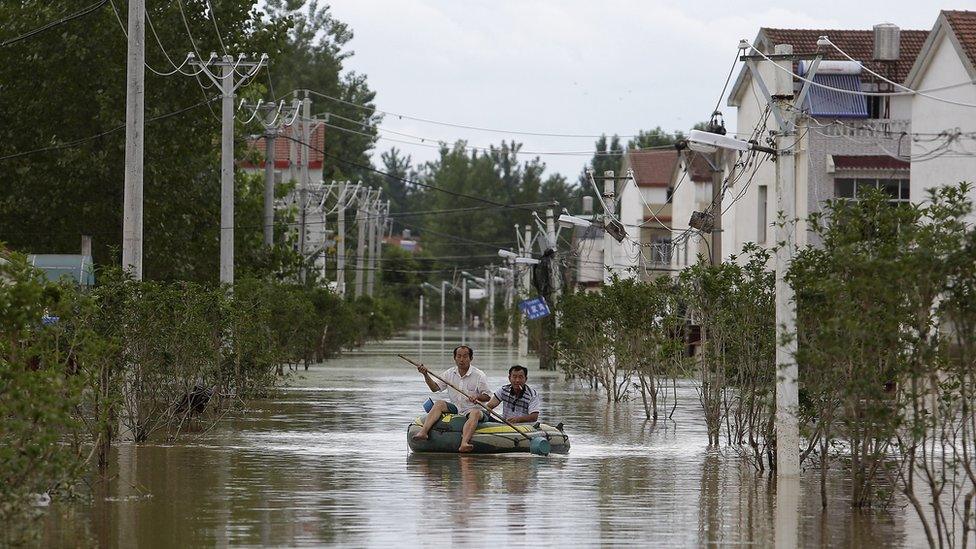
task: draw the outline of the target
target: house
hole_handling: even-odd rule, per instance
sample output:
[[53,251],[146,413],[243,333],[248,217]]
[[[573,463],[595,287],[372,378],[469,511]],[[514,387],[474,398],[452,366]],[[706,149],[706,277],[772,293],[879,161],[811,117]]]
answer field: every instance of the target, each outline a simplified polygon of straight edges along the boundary
[[[804,221],[809,214],[820,211],[825,200],[838,197],[855,198],[863,188],[874,187],[890,194],[893,201],[917,199],[911,188],[912,166],[905,156],[909,147],[906,136],[912,132],[912,97],[908,95],[886,96],[865,96],[848,92],[894,92],[896,87],[846,59],[835,48],[820,48],[825,60],[813,81],[845,92],[811,85],[797,121],[798,143],[794,151],[798,226],[796,240],[798,245],[816,244]],[[796,55],[809,57],[818,51],[817,41],[823,35],[867,68],[895,82],[905,82],[930,33],[924,30],[902,30],[890,24],[881,24],[869,30],[824,29],[783,29],[761,28],[753,44],[758,50],[769,55],[777,44],[791,44]],[[729,177],[723,194],[722,245],[723,260],[740,252],[746,242],[773,246],[773,225],[776,220],[775,162],[763,159]],[[739,139],[755,138],[761,142],[776,125],[766,113],[767,102],[749,68],[743,66],[730,92],[727,105],[735,107]],[[760,70],[765,82],[773,82],[775,68],[769,63],[760,63]],[[794,72],[804,75],[809,67],[807,62],[800,61],[793,64]],[[804,82],[794,77],[794,91],[799,92]]]
[[[962,134],[976,132],[976,88],[971,84],[976,78],[976,11],[941,11],[905,81],[905,87],[924,92],[911,97],[911,128],[918,138],[904,144],[899,152],[903,155],[911,154],[911,184],[910,197],[913,202],[925,201],[929,188],[966,181],[976,184],[976,147],[971,139],[959,138],[947,145],[947,136],[939,136],[943,131]],[[970,196],[976,202],[976,189],[972,189]]]
[[629,184],[621,190],[620,219],[630,235],[639,242],[630,241],[628,246],[620,248],[625,257],[620,260],[636,267],[642,278],[646,279],[656,274],[670,272],[672,253],[672,195],[674,178],[678,164],[678,152],[672,148],[652,150],[628,150],[622,160],[622,173],[632,173],[634,184]]
[[[274,174],[276,184],[299,179],[302,159],[302,145],[286,136],[301,140],[301,130],[298,123],[280,129],[279,136],[274,139]],[[324,155],[321,151],[325,150],[325,124],[313,124],[309,153],[309,178],[312,183],[322,182]],[[249,159],[241,162],[239,166],[242,170],[248,173],[264,173],[265,167],[266,145],[266,138],[262,136],[248,138],[247,143],[248,155]]]

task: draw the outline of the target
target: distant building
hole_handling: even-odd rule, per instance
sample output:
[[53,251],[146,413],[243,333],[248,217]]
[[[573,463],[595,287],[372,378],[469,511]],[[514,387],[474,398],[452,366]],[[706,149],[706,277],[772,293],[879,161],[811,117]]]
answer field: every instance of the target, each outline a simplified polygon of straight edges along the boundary
[[635,185],[628,185],[621,191],[620,216],[629,234],[639,240],[639,245],[621,246],[623,261],[636,267],[643,278],[670,271],[673,252],[672,239],[672,221],[673,217],[672,192],[679,161],[677,150],[670,148],[654,150],[629,150],[624,154],[621,172],[632,171]]

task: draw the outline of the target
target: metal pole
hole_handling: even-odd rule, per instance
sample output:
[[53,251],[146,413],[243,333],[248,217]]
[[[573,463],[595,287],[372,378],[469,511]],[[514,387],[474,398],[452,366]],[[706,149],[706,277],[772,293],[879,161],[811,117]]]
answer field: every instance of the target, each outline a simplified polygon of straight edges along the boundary
[[[606,227],[612,220],[615,213],[615,183],[613,170],[604,171],[604,185],[603,200],[606,210],[604,213],[604,226]],[[616,264],[613,252],[613,238],[610,233],[605,228],[604,233],[603,262],[604,264],[604,272],[603,277],[604,285],[609,285],[611,282],[611,276],[615,268]]]
[[276,128],[269,126],[265,130],[266,148],[265,172],[264,209],[264,225],[263,229],[264,241],[265,246],[270,247],[274,246],[274,203],[275,183],[274,179],[275,167],[275,146]]
[[340,297],[345,297],[345,210],[346,198],[344,195],[347,183],[341,180],[338,184],[338,215],[336,239],[337,269],[337,292]]
[[221,187],[220,280],[222,284],[234,284],[234,278],[234,114],[234,58],[226,54],[222,59],[222,130],[221,153]]
[[[776,242],[781,243],[776,250],[775,294],[776,298],[776,420],[777,476],[794,477],[799,475],[799,445],[798,422],[796,414],[798,407],[798,370],[794,359],[797,347],[796,338],[796,314],[793,290],[784,277],[796,252],[795,227],[795,158],[792,152],[797,140],[792,121],[795,117],[792,107],[793,87],[792,78],[777,69],[773,95],[776,107],[783,115],[785,124],[776,135],[776,149],[780,152],[776,164],[776,185],[778,209],[783,217],[776,225]],[[789,55],[793,53],[792,45],[777,45],[774,52],[778,55]],[[785,68],[791,69],[790,60],[778,62]]]
[[124,196],[122,266],[135,280],[143,280],[143,190],[144,156],[145,29],[144,25],[145,13],[145,0],[130,0],[128,12],[128,34],[126,80],[127,85],[126,102],[126,139],[124,169]]
[[467,328],[468,321],[467,316],[467,298],[468,290],[466,277],[462,277],[462,308],[461,312],[462,332],[462,344],[466,344]]

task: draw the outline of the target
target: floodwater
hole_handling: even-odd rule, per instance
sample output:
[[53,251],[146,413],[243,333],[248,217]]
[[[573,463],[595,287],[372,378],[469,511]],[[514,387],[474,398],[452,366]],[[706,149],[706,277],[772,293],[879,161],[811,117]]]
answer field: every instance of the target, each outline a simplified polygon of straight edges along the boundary
[[[452,547],[638,546],[920,547],[926,540],[908,508],[895,504],[887,513],[854,513],[847,504],[844,478],[830,478],[831,505],[822,513],[816,473],[807,472],[798,482],[777,486],[730,453],[709,449],[695,389],[690,382],[679,387],[679,404],[672,422],[648,423],[638,400],[607,406],[602,396],[552,373],[541,373],[530,359],[530,383],[540,388],[545,398],[544,420],[564,423],[573,445],[566,456],[498,455],[494,456],[411,454],[406,443],[406,427],[430,393],[414,368],[394,357],[399,352],[445,369],[459,334],[449,331],[445,342],[415,332],[356,351],[300,373],[276,399],[251,402],[245,413],[223,421],[212,430],[172,444],[154,443],[119,447],[114,479],[90,506],[52,506],[45,521],[44,546],[163,547],[218,546],[291,546],[404,547],[448,544]],[[485,370],[492,385],[503,385],[508,366],[516,361],[513,350],[473,333],[474,364]]]

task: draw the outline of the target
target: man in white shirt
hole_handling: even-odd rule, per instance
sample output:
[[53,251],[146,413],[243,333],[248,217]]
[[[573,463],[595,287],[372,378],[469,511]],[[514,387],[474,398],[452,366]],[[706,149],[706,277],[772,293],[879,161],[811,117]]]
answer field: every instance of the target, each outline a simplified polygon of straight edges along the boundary
[[431,391],[438,392],[447,389],[450,402],[445,400],[437,400],[430,409],[421,430],[412,437],[416,440],[427,440],[431,429],[444,413],[467,415],[467,420],[463,428],[459,452],[471,452],[474,447],[470,442],[478,423],[487,419],[477,402],[487,403],[491,398],[486,376],[483,371],[472,366],[473,350],[464,344],[454,349],[454,359],[456,366],[443,372],[440,377],[467,393],[470,397],[463,395],[446,384],[431,377],[423,364],[417,366],[418,371],[424,375],[424,379]]

